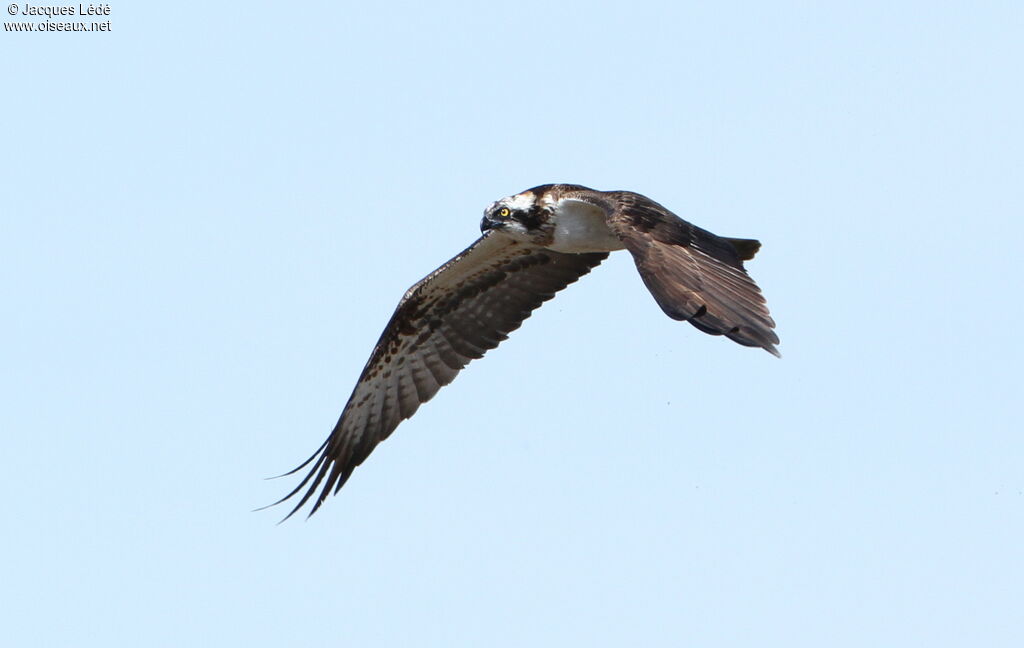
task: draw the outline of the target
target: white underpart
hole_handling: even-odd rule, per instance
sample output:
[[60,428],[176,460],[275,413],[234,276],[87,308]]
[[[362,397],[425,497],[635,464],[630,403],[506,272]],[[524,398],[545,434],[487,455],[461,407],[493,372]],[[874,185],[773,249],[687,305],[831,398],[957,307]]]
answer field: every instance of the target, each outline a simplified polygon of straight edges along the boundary
[[577,253],[611,251],[624,249],[624,244],[608,226],[604,210],[586,202],[573,199],[563,199],[556,204],[552,218],[555,226],[552,243],[546,247],[556,251],[568,253]]

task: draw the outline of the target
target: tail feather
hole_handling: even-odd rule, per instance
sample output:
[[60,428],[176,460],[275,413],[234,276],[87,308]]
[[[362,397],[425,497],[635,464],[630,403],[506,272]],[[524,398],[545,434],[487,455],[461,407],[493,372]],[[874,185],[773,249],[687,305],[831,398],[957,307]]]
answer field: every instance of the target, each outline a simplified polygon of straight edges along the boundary
[[744,239],[721,237],[731,244],[738,254],[741,260],[752,260],[761,246],[760,241],[752,239]]

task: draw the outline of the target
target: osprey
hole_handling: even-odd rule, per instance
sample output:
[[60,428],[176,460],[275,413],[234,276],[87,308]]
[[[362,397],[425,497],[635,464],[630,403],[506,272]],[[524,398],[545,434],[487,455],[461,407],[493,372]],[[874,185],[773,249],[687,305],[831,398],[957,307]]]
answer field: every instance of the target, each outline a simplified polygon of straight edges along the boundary
[[286,476],[313,464],[305,478],[276,505],[307,489],[286,520],[319,491],[309,515],[314,514],[332,491],[336,494],[372,450],[471,361],[498,345],[545,301],[601,263],[614,250],[628,249],[648,290],[669,318],[687,321],[705,333],[724,336],[742,345],[762,348],[775,355],[779,339],[760,290],[744,270],[743,261],[751,259],[761,246],[756,240],[719,237],[685,221],[647,197],[628,191],[599,191],[574,184],[542,185],[488,205],[481,223],[482,236],[475,243],[407,290],[379,339],[332,433],[312,456]]

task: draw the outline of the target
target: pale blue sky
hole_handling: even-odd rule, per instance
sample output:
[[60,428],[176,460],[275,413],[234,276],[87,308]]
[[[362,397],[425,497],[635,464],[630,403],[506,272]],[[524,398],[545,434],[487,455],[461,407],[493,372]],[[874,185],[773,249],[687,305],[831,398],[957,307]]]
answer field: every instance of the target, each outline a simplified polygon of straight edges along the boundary
[[[1024,15],[1019,3],[552,4],[398,3],[112,3],[111,33],[0,33],[5,84],[0,265],[4,527],[0,627],[11,646],[565,646],[1019,646],[1024,640],[1024,439],[1021,432],[1021,289]],[[547,181],[640,191],[717,234],[761,238],[765,247],[748,267],[767,295],[780,334],[782,359],[702,334],[661,314],[623,252],[571,287],[397,430],[312,520],[274,524],[287,511],[249,512],[283,495],[295,481],[262,481],[304,460],[329,432],[376,338],[405,288],[476,239],[481,210],[494,199]]]

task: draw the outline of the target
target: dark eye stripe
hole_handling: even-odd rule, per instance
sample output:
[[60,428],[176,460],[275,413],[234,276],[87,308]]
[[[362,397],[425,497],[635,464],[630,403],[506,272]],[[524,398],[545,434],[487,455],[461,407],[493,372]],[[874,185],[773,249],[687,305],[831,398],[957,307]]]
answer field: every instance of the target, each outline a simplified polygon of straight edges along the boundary
[[528,230],[536,229],[541,226],[544,220],[541,209],[535,207],[528,212],[520,214],[517,218]]

